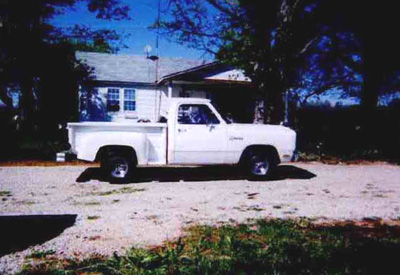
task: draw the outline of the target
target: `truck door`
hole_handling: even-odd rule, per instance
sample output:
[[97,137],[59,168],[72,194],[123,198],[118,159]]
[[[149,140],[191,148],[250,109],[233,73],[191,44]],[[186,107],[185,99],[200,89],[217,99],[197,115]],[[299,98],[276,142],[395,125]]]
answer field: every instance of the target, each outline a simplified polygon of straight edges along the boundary
[[226,124],[218,118],[208,105],[202,104],[181,104],[178,109],[177,123],[175,129],[174,156],[172,162],[179,164],[219,164],[224,163],[226,158],[227,138]]

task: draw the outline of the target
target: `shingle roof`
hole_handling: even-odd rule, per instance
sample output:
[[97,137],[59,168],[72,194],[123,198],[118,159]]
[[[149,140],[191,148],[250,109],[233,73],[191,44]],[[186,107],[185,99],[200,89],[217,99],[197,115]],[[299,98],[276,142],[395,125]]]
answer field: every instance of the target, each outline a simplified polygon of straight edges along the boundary
[[[94,79],[100,81],[136,82],[141,83],[156,83],[156,62],[146,58],[145,56],[131,55],[120,55],[99,53],[87,52],[76,52],[76,58],[94,69]],[[201,60],[189,60],[181,58],[160,58],[159,61],[158,80],[164,76],[183,71],[198,66],[203,65],[205,62]]]

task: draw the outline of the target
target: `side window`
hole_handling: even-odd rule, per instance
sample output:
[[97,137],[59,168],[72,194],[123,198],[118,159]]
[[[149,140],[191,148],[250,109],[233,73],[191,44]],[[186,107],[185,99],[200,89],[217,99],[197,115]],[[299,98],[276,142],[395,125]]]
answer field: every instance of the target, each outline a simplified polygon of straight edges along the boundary
[[219,120],[218,119],[208,106],[204,105],[199,105],[185,104],[180,106],[178,110],[178,123],[181,124],[195,124],[199,125],[214,124],[219,124]]
[[136,106],[135,91],[134,89],[125,89],[124,92],[124,111],[134,111],[136,110]]
[[113,88],[109,88],[107,92],[107,110],[110,112],[118,112],[120,109],[120,90],[118,89]]

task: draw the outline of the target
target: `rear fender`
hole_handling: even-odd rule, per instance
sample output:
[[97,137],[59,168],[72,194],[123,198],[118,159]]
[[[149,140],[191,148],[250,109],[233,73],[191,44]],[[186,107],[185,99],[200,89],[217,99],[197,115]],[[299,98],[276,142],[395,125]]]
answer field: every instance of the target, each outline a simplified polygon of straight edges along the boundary
[[142,165],[146,165],[148,162],[148,140],[146,134],[142,133],[132,133],[110,132],[97,132],[92,134],[85,133],[85,135],[78,139],[78,144],[76,144],[78,155],[77,154],[78,159],[89,161],[94,161],[98,152],[102,147],[109,146],[125,146],[130,147],[135,150],[137,158],[138,164]]

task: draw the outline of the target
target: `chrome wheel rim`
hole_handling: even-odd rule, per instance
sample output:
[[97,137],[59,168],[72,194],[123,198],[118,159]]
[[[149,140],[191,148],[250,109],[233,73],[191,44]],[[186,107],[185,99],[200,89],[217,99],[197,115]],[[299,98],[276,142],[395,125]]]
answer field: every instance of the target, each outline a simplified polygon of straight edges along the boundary
[[267,175],[269,168],[269,163],[267,159],[262,159],[258,157],[253,157],[251,167],[251,173],[254,175],[259,176],[263,176]]
[[127,161],[125,160],[119,159],[117,160],[112,162],[111,165],[111,176],[115,178],[124,178],[128,174],[129,166]]

